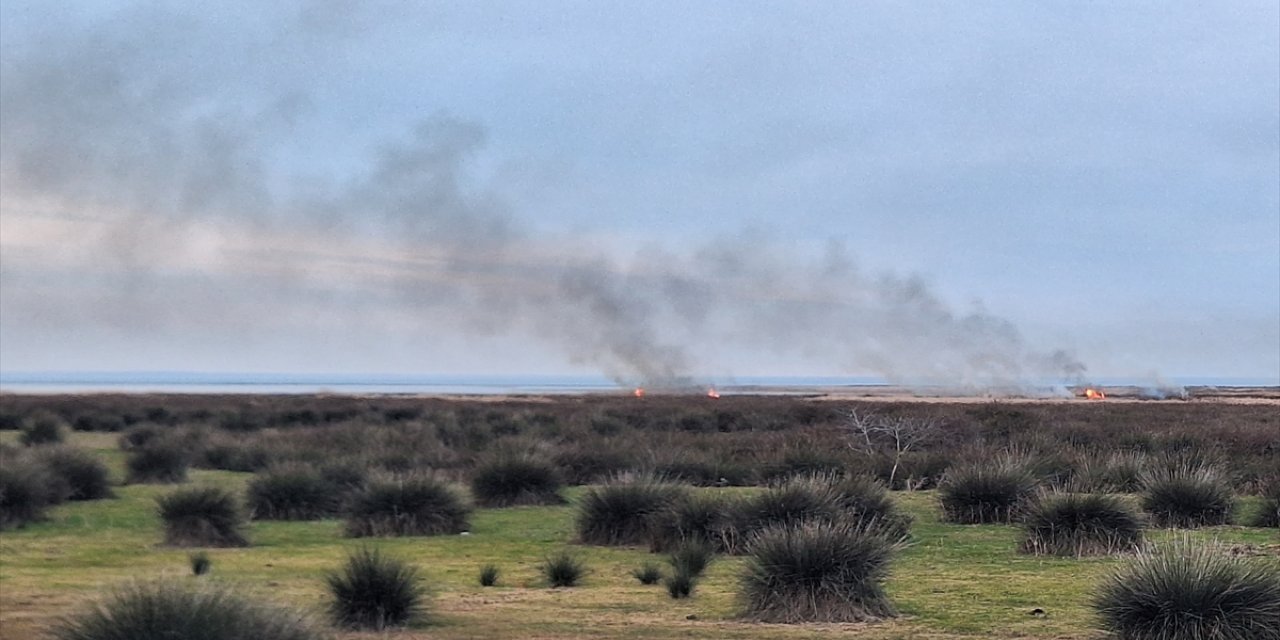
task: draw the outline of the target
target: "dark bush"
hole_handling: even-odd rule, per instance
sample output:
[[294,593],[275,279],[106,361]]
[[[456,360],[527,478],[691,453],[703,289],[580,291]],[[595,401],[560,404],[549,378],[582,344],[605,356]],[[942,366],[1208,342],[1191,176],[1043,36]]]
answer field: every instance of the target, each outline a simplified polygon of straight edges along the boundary
[[0,456],[0,530],[20,527],[43,518],[45,510],[53,501],[50,494],[51,474],[41,465],[27,456],[17,455]]
[[944,521],[961,524],[1004,523],[1011,521],[1020,505],[1034,494],[1037,485],[1035,477],[1024,467],[1013,461],[1002,460],[972,464],[951,469],[939,486],[939,497]]
[[1157,526],[1187,528],[1226,524],[1230,522],[1235,504],[1235,497],[1231,487],[1225,476],[1214,467],[1189,464],[1155,468],[1144,475],[1144,485],[1141,501],[1143,510],[1149,513]]
[[456,489],[443,481],[426,475],[375,478],[351,494],[346,511],[345,534],[354,537],[377,536],[422,536],[458,533],[468,529],[471,507]]
[[54,482],[58,484],[57,492],[68,500],[94,500],[114,497],[110,487],[108,469],[97,457],[80,449],[67,446],[59,446],[40,451],[37,455],[37,459],[49,472]]
[[427,611],[427,593],[416,568],[399,559],[384,555],[376,549],[362,548],[351,553],[343,567],[326,575],[326,583],[332,597],[329,610],[334,623],[342,628],[379,631],[392,627],[399,627],[424,621]]
[[683,571],[676,571],[664,580],[664,584],[670,597],[674,599],[682,599],[690,597],[696,587],[697,580],[697,576]]
[[340,512],[344,490],[323,478],[319,471],[301,464],[290,464],[274,467],[250,480],[247,490],[247,504],[252,518],[270,520],[311,520],[332,517]]
[[579,503],[576,527],[579,540],[587,544],[610,545],[636,545],[645,543],[648,539],[654,518],[670,505],[684,498],[688,488],[648,476],[635,477],[620,477],[605,485],[588,489]]
[[85,609],[55,624],[50,633],[55,640],[245,640],[317,640],[327,636],[312,628],[299,612],[263,604],[260,599],[240,592],[233,587],[214,584],[173,581],[134,584],[118,589],[102,603]]
[[1141,453],[1120,451],[1104,455],[1096,454],[1083,458],[1077,466],[1071,485],[1073,490],[1084,492],[1112,492],[1131,493],[1140,490],[1142,477],[1146,463],[1146,455]]
[[1143,524],[1141,516],[1117,497],[1105,494],[1056,493],[1043,495],[1028,505],[1022,518],[1023,538],[1019,548],[1024,553],[1065,556],[1079,556],[1101,555],[1139,550],[1143,540]]
[[1140,555],[1105,578],[1092,603],[1103,629],[1121,638],[1136,640],[1274,640],[1280,637],[1280,571],[1274,564],[1227,556],[1211,546],[1187,541],[1159,551]]
[[547,557],[540,566],[540,571],[547,582],[553,588],[577,586],[586,574],[588,570],[582,560],[567,550],[562,550]]
[[234,496],[228,491],[219,487],[203,486],[179,489],[157,499],[159,514],[165,526],[165,544],[192,547],[233,547],[248,546],[248,540],[244,537],[245,518]]
[[118,445],[121,450],[130,451],[143,447],[156,440],[163,434],[161,428],[154,424],[142,423],[131,427],[119,436],[118,441]]
[[188,468],[190,464],[190,456],[187,447],[173,439],[161,439],[152,442],[131,452],[126,460],[127,483],[178,483],[186,481]]
[[845,471],[848,461],[834,451],[821,449],[809,446],[789,447],[783,451],[781,456],[765,465],[764,474],[766,480],[782,480],[799,475],[820,475],[841,476]]
[[201,551],[189,555],[189,561],[191,569],[193,575],[198,576],[205,575],[211,568],[212,562],[207,553]]
[[910,528],[913,520],[911,515],[898,509],[885,486],[875,479],[867,476],[855,475],[840,480],[834,483],[833,487],[838,497],[839,506],[843,509],[843,517],[856,523],[864,523],[868,526],[881,530],[893,540],[905,540],[910,537]]
[[1280,526],[1280,477],[1270,479],[1264,486],[1258,510],[1250,522],[1250,526],[1275,528]]
[[647,562],[640,567],[632,571],[632,575],[643,585],[652,585],[657,583],[662,580],[663,576],[661,569],[657,564],[651,562]]
[[670,552],[667,559],[672,568],[674,574],[685,574],[695,578],[700,577],[715,556],[715,548],[703,541],[691,540],[682,543]]
[[513,456],[505,455],[482,464],[475,470],[471,483],[472,492],[478,504],[487,507],[503,507],[517,505],[538,505],[561,504],[565,501],[559,493],[562,483],[556,468],[548,463],[529,456]]
[[487,564],[481,567],[479,574],[479,585],[486,587],[496,586],[500,573],[500,569],[495,565],[491,564]]
[[842,517],[841,497],[834,488],[835,479],[827,476],[797,476],[770,487],[758,494],[739,501],[732,516],[733,524],[732,538],[726,545],[728,553],[741,553],[746,550],[745,544],[757,533],[769,527],[780,525],[791,525],[812,520],[834,521]]
[[45,411],[39,411],[27,417],[24,421],[20,438],[21,443],[28,446],[62,443],[65,439],[67,428],[65,421],[58,415]]
[[895,615],[894,608],[887,598],[883,586],[896,545],[880,532],[848,523],[809,520],[798,524],[775,525],[764,530],[751,541],[741,583],[747,617],[766,622],[796,623],[805,622],[854,622],[874,620]]
[[727,549],[735,539],[733,517],[738,509],[734,501],[720,494],[702,491],[686,493],[667,506],[652,515],[649,522],[649,545],[651,551],[668,551],[686,542],[700,542],[722,551]]
[[554,461],[561,471],[566,482],[572,485],[584,485],[621,474],[631,469],[634,464],[634,457],[619,450],[597,446],[593,447],[579,446],[559,452],[555,457]]

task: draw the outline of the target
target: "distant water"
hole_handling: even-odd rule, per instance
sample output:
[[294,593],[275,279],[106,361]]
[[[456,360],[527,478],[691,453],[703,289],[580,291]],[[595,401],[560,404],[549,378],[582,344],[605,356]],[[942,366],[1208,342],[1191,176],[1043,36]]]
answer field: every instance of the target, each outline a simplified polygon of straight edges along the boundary
[[[160,372],[0,372],[0,391],[16,393],[73,393],[96,392],[137,393],[208,393],[304,394],[321,393],[378,394],[568,394],[617,391],[626,388],[603,376],[423,375],[242,373]],[[729,379],[706,378],[700,384],[711,384],[723,392],[766,390],[770,388],[816,388],[884,386],[892,383],[884,379],[873,377],[813,376],[749,376]],[[1280,386],[1280,379],[1205,376],[1169,378],[1161,381],[1161,386]],[[1104,386],[1156,386],[1152,380],[1136,378],[1097,377],[1091,382]],[[1044,383],[1046,387],[1064,383],[1051,381]]]

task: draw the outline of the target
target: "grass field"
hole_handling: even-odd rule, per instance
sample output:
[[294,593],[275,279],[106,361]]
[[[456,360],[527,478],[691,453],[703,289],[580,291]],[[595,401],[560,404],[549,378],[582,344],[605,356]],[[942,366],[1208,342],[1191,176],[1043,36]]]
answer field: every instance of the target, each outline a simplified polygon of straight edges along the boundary
[[[372,543],[412,561],[423,569],[435,594],[433,624],[397,634],[406,638],[818,638],[853,629],[864,638],[1096,638],[1087,601],[1096,584],[1117,559],[1049,559],[1016,554],[1017,528],[997,525],[964,526],[939,523],[934,492],[895,492],[894,497],[915,519],[912,544],[895,561],[888,591],[903,615],[896,620],[866,625],[767,625],[737,621],[736,581],[742,559],[719,558],[690,600],[672,601],[660,586],[641,586],[629,572],[651,557],[645,550],[575,546],[592,570],[582,588],[546,589],[537,574],[536,563],[573,537],[574,500],[583,488],[569,488],[570,505],[477,510],[469,536],[382,539]],[[0,638],[39,638],[45,625],[118,584],[129,580],[189,574],[188,550],[163,547],[154,499],[173,487],[134,484],[117,488],[118,499],[65,504],[52,509],[46,521],[0,534]],[[254,522],[250,527],[251,548],[208,551],[214,562],[211,576],[190,579],[227,581],[270,599],[320,613],[324,603],[323,573],[339,565],[356,542],[342,537],[338,520],[303,522]],[[1256,546],[1275,554],[1276,530],[1228,526],[1192,532],[1154,532],[1154,541],[1178,536]],[[116,448],[116,435],[76,432],[70,441],[103,457],[120,480],[124,455]],[[196,469],[190,483],[221,485],[241,491],[252,474]],[[481,588],[476,577],[485,563],[497,564],[502,572],[498,587]],[[13,442],[15,432],[0,432],[0,442]],[[1256,500],[1246,498],[1240,509],[1253,510]],[[755,491],[748,487],[702,491]],[[1039,607],[1046,615],[1031,615]]]

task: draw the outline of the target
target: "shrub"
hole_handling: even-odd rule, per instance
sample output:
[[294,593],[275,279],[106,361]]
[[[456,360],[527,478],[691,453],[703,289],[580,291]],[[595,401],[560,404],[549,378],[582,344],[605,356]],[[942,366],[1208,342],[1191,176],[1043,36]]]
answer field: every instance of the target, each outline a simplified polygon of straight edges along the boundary
[[46,411],[39,411],[27,417],[23,424],[20,439],[21,443],[28,446],[62,443],[65,439],[65,433],[67,429],[65,421],[57,415]]
[[697,576],[683,571],[677,571],[664,580],[664,584],[670,597],[674,599],[681,599],[690,597],[695,589],[697,580]]
[[556,588],[577,586],[588,571],[582,560],[567,550],[562,550],[547,557],[540,566],[540,571],[551,587]]
[[491,564],[487,564],[481,567],[479,574],[479,585],[486,587],[496,586],[500,573],[500,569],[495,565]]
[[753,535],[771,526],[796,524],[811,520],[836,520],[842,516],[841,497],[834,488],[833,478],[825,476],[797,476],[775,485],[756,495],[738,502],[733,517],[733,529],[730,533],[731,539],[726,546],[729,553],[741,553]]
[[503,507],[515,505],[537,505],[560,504],[565,501],[559,494],[562,482],[556,469],[550,464],[529,456],[504,456],[483,464],[477,468],[471,482],[472,491],[479,505],[487,507]]
[[669,505],[683,498],[688,493],[684,486],[670,483],[648,476],[636,478],[619,477],[604,486],[589,488],[580,500],[576,526],[579,539],[582,543],[604,545],[634,545],[644,543],[648,537],[652,520]]
[[329,608],[332,619],[338,626],[351,629],[383,630],[392,627],[403,626],[423,620],[427,612],[426,591],[416,568],[399,559],[384,555],[376,549],[362,548],[351,553],[342,569],[327,574],[325,580],[332,598]]
[[687,493],[652,516],[649,525],[649,542],[651,551],[668,551],[686,542],[701,542],[720,550],[728,549],[734,539],[732,517],[737,510],[736,503],[719,494],[704,492]]
[[573,485],[583,485],[624,473],[631,468],[634,462],[633,456],[618,450],[609,448],[581,446],[559,452],[555,457],[554,461],[561,471],[566,481]]
[[1259,509],[1250,522],[1250,526],[1275,528],[1280,526],[1280,477],[1271,479],[1268,483],[1264,484]]
[[652,585],[657,583],[664,577],[660,568],[657,564],[651,562],[647,562],[640,567],[632,571],[632,575],[643,585]]
[[318,470],[299,464],[291,464],[274,467],[250,480],[247,490],[247,504],[253,518],[271,520],[310,520],[330,517],[340,512],[343,491],[324,479]]
[[1132,493],[1141,489],[1143,472],[1146,466],[1146,456],[1141,452],[1112,452],[1105,457],[1097,455],[1084,458],[1078,467],[1072,481],[1072,486],[1075,490],[1085,492],[1115,492]]
[[206,552],[197,552],[189,555],[189,560],[193,576],[199,576],[204,575],[211,569],[212,561]]
[[806,476],[823,475],[837,476],[843,474],[847,461],[832,451],[818,449],[810,446],[786,448],[780,457],[765,465],[764,474],[766,479],[775,480],[784,480],[793,476],[808,475]]
[[346,511],[345,533],[351,537],[435,535],[457,533],[468,530],[471,508],[455,488],[434,477],[422,475],[399,476],[374,479],[351,495]]
[[846,523],[811,520],[797,524],[774,525],[761,532],[751,541],[741,583],[741,588],[747,616],[760,621],[789,623],[810,622],[859,622],[894,616],[895,612],[883,589],[890,562],[898,546],[881,533],[867,527]]
[[41,451],[37,458],[50,473],[55,482],[59,485],[58,492],[65,496],[67,500],[93,500],[114,497],[110,487],[107,467],[96,457],[80,449],[66,446],[60,446]]
[[185,482],[190,461],[190,457],[186,449],[174,440],[164,439],[158,441],[154,441],[131,452],[126,461],[128,483],[176,483]]
[[691,540],[681,544],[669,554],[668,561],[672,566],[674,574],[685,574],[694,578],[699,577],[714,558],[715,549],[704,542]]
[[45,509],[53,502],[50,492],[51,477],[46,469],[27,456],[5,455],[0,461],[0,530],[20,527],[43,518]]
[[1141,516],[1115,496],[1103,494],[1081,494],[1059,493],[1043,495],[1026,509],[1022,522],[1023,534],[1020,550],[1025,553],[1064,556],[1080,556],[1099,555],[1136,550],[1141,546],[1143,538],[1143,525]]
[[910,528],[913,520],[910,515],[899,510],[891,497],[886,487],[874,478],[854,475],[840,480],[833,485],[845,518],[879,529],[891,538],[897,540],[904,540],[910,537]]
[[248,542],[244,535],[245,517],[234,497],[229,491],[217,487],[203,486],[179,489],[157,499],[160,516],[165,526],[165,544],[177,546],[199,546],[230,547],[247,546]]
[[152,442],[157,440],[162,434],[161,430],[158,426],[153,424],[143,423],[131,427],[121,434],[117,442],[120,449],[127,451],[134,450],[143,447]]
[[1144,488],[1141,499],[1142,508],[1149,513],[1157,526],[1190,528],[1229,523],[1235,504],[1235,498],[1230,485],[1222,474],[1214,467],[1202,465],[1186,464],[1154,469],[1144,475]]
[[179,639],[222,640],[316,640],[326,636],[314,630],[298,612],[265,604],[257,598],[241,593],[231,586],[171,580],[134,584],[118,589],[103,602],[64,619],[53,627],[51,635],[57,640],[168,640]]
[[1017,463],[1009,460],[972,464],[953,469],[947,475],[939,486],[939,496],[944,521],[961,524],[1003,523],[1012,521],[1018,507],[1033,494],[1036,488],[1036,481],[1033,474]]
[[1185,541],[1162,550],[1143,554],[1106,577],[1091,605],[1099,615],[1102,628],[1120,637],[1135,640],[1235,640],[1280,638],[1280,570],[1266,563],[1230,557],[1209,546]]

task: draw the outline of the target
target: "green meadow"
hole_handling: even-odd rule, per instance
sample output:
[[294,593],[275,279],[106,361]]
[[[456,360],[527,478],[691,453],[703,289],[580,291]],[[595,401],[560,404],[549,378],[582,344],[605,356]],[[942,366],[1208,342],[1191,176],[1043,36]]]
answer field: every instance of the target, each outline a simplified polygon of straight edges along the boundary
[[[629,573],[645,561],[661,559],[640,548],[605,548],[573,544],[575,501],[584,488],[567,488],[568,505],[475,510],[468,535],[353,540],[343,537],[339,520],[251,523],[251,548],[207,550],[214,564],[208,576],[190,577],[189,550],[164,547],[155,500],[175,485],[115,486],[116,499],[62,504],[49,510],[46,520],[0,534],[0,638],[39,638],[49,622],[86,605],[119,584],[164,576],[225,582],[264,598],[322,615],[326,597],[322,576],[342,563],[347,551],[361,544],[376,545],[421,567],[433,594],[429,624],[391,634],[402,638],[825,638],[848,631],[864,638],[1099,638],[1088,603],[1097,583],[1123,558],[1061,559],[1021,555],[1015,550],[1019,535],[1016,526],[940,524],[934,491],[894,492],[894,499],[915,518],[912,541],[893,562],[888,591],[901,616],[893,620],[859,625],[773,625],[741,621],[736,593],[742,558],[718,557],[690,600],[671,600],[661,586],[641,586]],[[1238,552],[1275,555],[1279,540],[1274,529],[1221,526],[1192,531],[1154,531],[1149,537],[1156,541],[1183,537],[1235,546]],[[582,587],[547,589],[535,565],[550,553],[568,546],[583,556],[591,570]],[[123,478],[123,454],[116,448],[116,434],[74,432],[69,443],[91,450],[107,462],[117,483]],[[189,485],[214,484],[242,492],[252,474],[213,470],[192,470]],[[479,568],[491,562],[502,570],[497,587],[479,587]],[[1239,506],[1240,517],[1257,507],[1257,498],[1245,498]],[[706,491],[751,492],[754,488],[702,488]],[[0,442],[14,442],[16,432],[0,432]],[[376,634],[338,633],[337,638],[371,637]]]

